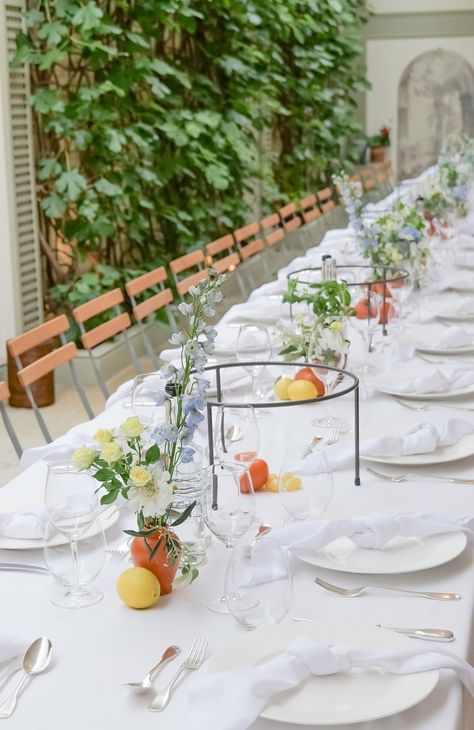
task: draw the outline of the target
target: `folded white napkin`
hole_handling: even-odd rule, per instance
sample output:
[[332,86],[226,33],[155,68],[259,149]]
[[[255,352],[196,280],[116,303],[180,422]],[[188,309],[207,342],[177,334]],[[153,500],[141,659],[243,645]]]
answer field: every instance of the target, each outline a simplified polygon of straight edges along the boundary
[[457,326],[453,326],[446,329],[446,331],[440,336],[430,342],[430,348],[456,348],[468,346],[473,344],[474,340],[473,336],[467,333],[464,328]]
[[277,322],[280,317],[281,307],[281,300],[270,299],[266,298],[259,299],[232,306],[220,321],[220,325],[253,323],[270,324]]
[[[449,314],[468,315],[474,315],[474,298],[470,297],[463,297],[462,301],[457,304],[450,309]],[[438,316],[442,316],[444,312],[438,312]]]
[[286,280],[282,280],[276,279],[276,280],[266,283],[262,285],[253,291],[250,295],[248,299],[249,302],[257,299],[261,299],[267,297],[282,294],[287,291],[287,284]]
[[46,521],[44,511],[39,509],[33,510],[26,512],[14,512],[6,514],[0,514],[0,535],[8,538],[23,539],[40,539],[43,537]]
[[[401,513],[396,515],[375,514],[342,519],[314,521],[302,521],[277,530],[272,531],[271,539],[284,546],[315,551],[340,538],[347,538],[359,547],[369,549],[381,549],[396,536],[413,537],[422,537],[462,530],[472,543],[474,537],[474,518],[468,517],[457,518],[435,513]],[[254,552],[260,543],[264,543],[264,537],[255,545]]]
[[474,291],[474,278],[472,272],[457,271],[456,273],[451,273],[442,278],[441,280],[436,283],[435,288],[438,292],[453,290],[462,291]]
[[413,674],[438,669],[451,669],[470,693],[474,696],[474,669],[464,660],[452,653],[442,649],[432,650],[423,650],[419,648],[383,647],[373,647],[333,645],[306,637],[297,637],[281,652],[267,661],[256,666],[233,669],[217,674],[210,674],[195,678],[189,692],[188,730],[243,730],[249,728],[274,695],[299,686],[312,675],[323,676],[350,671],[355,668],[362,669],[380,668],[389,673],[399,675]]
[[[360,456],[394,456],[419,454],[435,452],[437,448],[457,443],[463,436],[474,433],[474,422],[469,422],[463,419],[454,418],[448,420],[439,432],[431,423],[419,423],[412,427],[403,436],[389,436],[375,437],[361,441],[360,446]],[[318,446],[301,461],[293,465],[288,463],[288,469],[296,475],[310,475],[324,472],[328,468],[332,470],[344,469],[352,465],[354,457],[354,445],[350,442],[346,441],[328,446]]]
[[413,381],[401,380],[391,378],[375,377],[369,383],[377,388],[392,390],[402,394],[414,393],[418,394],[439,393],[460,390],[474,384],[474,369],[457,369],[446,375],[436,368],[430,368],[426,373],[417,377]]

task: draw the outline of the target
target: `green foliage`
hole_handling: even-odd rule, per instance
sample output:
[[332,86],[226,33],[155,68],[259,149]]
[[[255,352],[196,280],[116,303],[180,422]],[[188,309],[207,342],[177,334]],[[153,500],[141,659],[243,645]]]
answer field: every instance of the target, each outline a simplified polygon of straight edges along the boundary
[[288,282],[288,289],[282,300],[291,304],[305,302],[309,305],[323,327],[327,327],[335,320],[339,320],[345,317],[355,315],[351,305],[351,297],[346,281],[328,280],[301,285],[296,277],[291,277]]
[[[359,131],[354,112],[354,95],[366,87],[361,59],[361,27],[367,16],[365,0],[144,0],[138,3],[107,3],[102,0],[31,0],[26,17],[27,35],[18,34],[15,64],[28,62],[31,68],[39,183],[40,217],[44,247],[49,246],[56,257],[67,248],[73,274],[91,251],[97,259],[118,267],[139,266],[153,258],[176,255],[189,248],[202,245],[248,220],[257,183],[265,207],[319,187],[351,154],[350,139]],[[46,264],[50,283],[58,283],[58,272],[49,255]],[[274,152],[262,150],[262,133],[272,134]]]

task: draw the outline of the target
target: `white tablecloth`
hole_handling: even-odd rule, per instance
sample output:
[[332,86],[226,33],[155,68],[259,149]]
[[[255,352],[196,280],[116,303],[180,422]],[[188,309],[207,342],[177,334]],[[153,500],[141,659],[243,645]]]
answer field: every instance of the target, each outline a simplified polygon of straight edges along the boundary
[[[205,599],[222,591],[226,558],[223,545],[214,539],[198,579],[191,587],[179,587],[150,610],[140,612],[126,608],[114,593],[117,577],[128,565],[126,561],[109,560],[96,582],[104,593],[104,601],[83,610],[63,610],[52,605],[49,597],[56,584],[48,576],[0,572],[2,611],[2,632],[25,638],[25,644],[41,634],[51,637],[55,656],[49,671],[30,682],[9,725],[14,730],[30,727],[39,730],[77,730],[107,728],[122,730],[163,727],[186,730],[188,712],[186,682],[177,688],[170,704],[161,717],[146,711],[148,697],[133,695],[121,684],[142,678],[169,644],[178,643],[186,652],[197,632],[209,635],[211,652],[227,639],[245,632],[232,617],[213,614],[205,608]],[[293,616],[325,618],[353,624],[450,628],[457,638],[450,648],[464,657],[472,659],[472,620],[474,605],[474,574],[471,550],[467,549],[461,556],[440,568],[399,576],[362,576],[318,569],[292,558],[294,577],[294,600],[286,621]],[[354,487],[352,471],[335,471],[335,497],[327,516],[418,510],[444,512],[454,515],[474,514],[474,487],[422,480],[398,484],[384,483],[370,476],[362,466],[362,486]],[[474,727],[468,711],[464,712],[461,688],[450,673],[444,673],[432,694],[416,707],[384,720],[349,726],[354,730],[463,730]],[[322,411],[317,403],[273,410],[271,418],[261,422],[262,454],[273,472],[279,472],[281,458],[288,446],[307,441],[314,431],[309,422]],[[461,602],[445,603],[394,594],[372,593],[350,600],[324,591],[313,583],[316,575],[347,586],[376,582],[416,589],[461,592]],[[390,398],[377,393],[372,397],[365,430],[372,435],[388,425],[401,432],[420,419],[420,414],[403,409]],[[45,463],[37,462],[1,490],[3,496],[21,489],[37,495],[44,487]],[[257,524],[264,520],[280,527],[284,514],[278,494],[264,493],[257,494]],[[85,432],[93,433],[97,425],[116,425],[131,413],[119,402],[95,419],[94,424],[84,424]],[[474,476],[474,457],[436,468],[438,474]],[[119,544],[124,538],[119,528],[131,527],[130,515],[125,513],[107,535],[110,544]],[[41,553],[0,551],[0,560],[42,561]],[[296,730],[300,727],[258,719],[252,730]],[[352,413],[352,396],[347,396],[334,404],[334,409],[349,417]],[[450,413],[442,410],[426,414],[439,427]],[[166,668],[155,687],[162,686],[178,666],[177,660]],[[419,647],[430,647],[425,641]]]

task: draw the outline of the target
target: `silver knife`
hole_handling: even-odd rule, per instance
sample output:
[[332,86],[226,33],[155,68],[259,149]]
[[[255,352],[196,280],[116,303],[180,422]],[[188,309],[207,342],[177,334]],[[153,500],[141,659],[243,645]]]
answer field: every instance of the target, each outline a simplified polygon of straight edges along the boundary
[[49,570],[45,567],[38,565],[15,563],[0,563],[0,570],[13,571],[27,572],[40,573],[44,573],[49,574]]
[[[454,640],[454,633],[450,630],[446,629],[428,628],[404,628],[384,627],[377,623],[377,628],[383,628],[400,633],[408,637],[434,641],[449,642]],[[293,621],[300,622],[302,621],[315,623],[313,619],[298,617],[293,617]]]

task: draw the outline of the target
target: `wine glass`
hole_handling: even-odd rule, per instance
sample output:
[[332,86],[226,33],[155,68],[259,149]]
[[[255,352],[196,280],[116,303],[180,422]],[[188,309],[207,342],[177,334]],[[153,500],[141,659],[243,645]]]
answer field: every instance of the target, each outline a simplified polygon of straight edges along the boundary
[[291,572],[287,556],[276,541],[263,537],[250,551],[248,545],[238,544],[234,550],[226,572],[225,587],[229,611],[243,627],[249,630],[277,624],[286,616],[292,603],[293,591]]
[[[381,295],[374,291],[370,285],[354,288],[352,296],[353,297],[355,316],[351,318],[351,324],[362,338],[363,344],[363,358],[361,370],[365,374],[371,374],[377,370],[369,362],[369,357],[373,350],[373,339],[377,328],[381,321],[383,304],[383,299]],[[390,312],[389,307],[385,306],[385,313]]]
[[138,417],[141,423],[152,428],[158,425],[160,413],[159,407],[157,401],[157,396],[160,391],[164,391],[163,381],[158,374],[154,373],[148,373],[140,374],[135,377],[132,385],[131,398],[131,411],[134,416]]
[[72,575],[71,584],[64,590],[58,591],[50,597],[54,604],[62,607],[75,608],[89,606],[99,601],[103,597],[101,592],[96,589],[88,588],[81,584],[80,569],[79,541],[84,537],[97,518],[99,509],[99,500],[97,492],[98,485],[91,475],[83,471],[78,471],[69,465],[54,464],[48,466],[45,494],[45,503],[46,513],[49,523],[68,540],[72,565]]
[[257,458],[260,447],[260,438],[258,424],[254,408],[250,405],[245,405],[241,407],[228,407],[222,406],[218,408],[214,428],[214,457],[222,464],[235,466],[236,462],[249,465]]
[[398,327],[400,334],[404,328],[403,314],[405,305],[412,293],[414,288],[414,271],[410,271],[408,277],[392,280],[394,281],[387,282],[387,288],[391,296],[398,320]]
[[[69,543],[64,544],[61,533],[48,521],[44,537],[44,555],[46,566],[56,581],[64,587],[69,594],[74,590],[74,563],[71,559],[71,551]],[[105,564],[106,554],[106,544],[104,532],[102,528],[78,540],[77,547],[77,580],[82,589],[90,586],[97,577]]]
[[[279,474],[279,492],[285,509],[294,520],[317,520],[326,512],[333,499],[334,493],[333,472],[329,467],[324,451],[321,447],[308,445],[301,445],[288,449],[284,457]],[[309,457],[316,466],[316,473],[304,474],[302,470],[302,462]]]
[[[255,498],[252,481],[247,466],[238,464],[231,467],[223,464],[214,464],[209,470],[210,477],[204,485],[201,496],[202,511],[204,520],[208,528],[225,546],[230,554],[238,540],[250,529],[255,517]],[[220,613],[229,613],[225,595],[207,600],[206,605],[210,610]]]
[[[261,361],[265,361],[271,358],[272,350],[270,338],[268,330],[265,326],[256,324],[245,324],[240,327],[236,345],[236,357],[239,362],[249,363],[244,366],[245,370],[251,375],[252,389],[252,402],[255,403],[261,399],[261,394],[258,393],[257,386],[258,375],[263,371],[264,365],[251,364]],[[262,417],[268,415],[268,411],[264,412],[258,408],[257,417]]]

